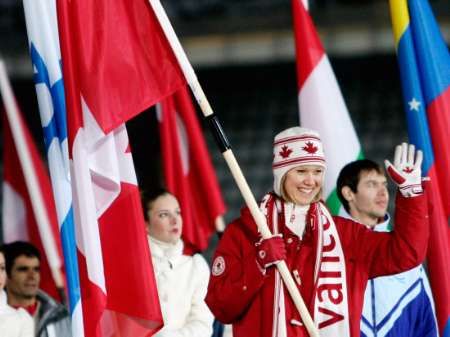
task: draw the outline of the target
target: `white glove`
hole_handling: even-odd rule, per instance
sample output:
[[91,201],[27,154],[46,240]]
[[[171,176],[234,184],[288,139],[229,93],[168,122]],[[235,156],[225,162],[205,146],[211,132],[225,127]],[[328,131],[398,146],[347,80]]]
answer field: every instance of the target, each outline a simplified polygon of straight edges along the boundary
[[415,151],[414,145],[405,143],[401,143],[403,144],[396,146],[394,158],[394,166],[389,160],[385,160],[386,171],[394,182],[398,185],[400,191],[404,197],[413,197],[422,194],[423,190],[422,185],[421,170],[421,166],[423,158],[423,154],[421,150]]

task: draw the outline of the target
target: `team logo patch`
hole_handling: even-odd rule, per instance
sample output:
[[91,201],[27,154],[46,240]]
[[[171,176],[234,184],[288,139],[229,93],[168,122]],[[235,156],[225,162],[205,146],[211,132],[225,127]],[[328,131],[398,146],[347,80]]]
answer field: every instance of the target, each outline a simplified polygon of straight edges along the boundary
[[225,261],[223,257],[222,256],[218,256],[214,259],[212,267],[212,275],[216,276],[220,276],[225,270]]
[[264,250],[260,250],[258,253],[260,258],[263,259],[266,257],[266,252]]

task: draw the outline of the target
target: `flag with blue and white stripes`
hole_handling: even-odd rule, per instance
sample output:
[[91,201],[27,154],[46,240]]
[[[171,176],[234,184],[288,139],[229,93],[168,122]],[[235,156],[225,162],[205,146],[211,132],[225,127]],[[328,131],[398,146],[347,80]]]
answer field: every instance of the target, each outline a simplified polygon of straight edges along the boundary
[[57,212],[65,263],[68,288],[70,311],[72,318],[72,333],[74,337],[84,336],[81,306],[80,286],[77,261],[71,186],[70,181],[66,115],[63,78],[62,73],[55,0],[23,0],[31,59],[33,67],[35,83],[42,125],[44,133],[44,138]]

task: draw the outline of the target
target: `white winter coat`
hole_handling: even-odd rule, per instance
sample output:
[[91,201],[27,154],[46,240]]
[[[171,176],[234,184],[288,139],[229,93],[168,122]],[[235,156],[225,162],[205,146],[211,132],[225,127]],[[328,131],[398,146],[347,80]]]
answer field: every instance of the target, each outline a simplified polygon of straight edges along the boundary
[[183,243],[180,239],[176,245],[168,244],[149,237],[149,242],[156,279],[159,298],[164,322],[164,326],[154,337],[210,337],[212,333],[213,316],[209,309],[204,301],[206,294],[209,277],[209,268],[207,263],[201,255],[197,254],[193,256],[183,255]]
[[7,299],[6,295],[4,291],[0,290],[0,335],[3,337],[34,337],[34,322],[31,316],[23,309],[15,309],[7,304]]

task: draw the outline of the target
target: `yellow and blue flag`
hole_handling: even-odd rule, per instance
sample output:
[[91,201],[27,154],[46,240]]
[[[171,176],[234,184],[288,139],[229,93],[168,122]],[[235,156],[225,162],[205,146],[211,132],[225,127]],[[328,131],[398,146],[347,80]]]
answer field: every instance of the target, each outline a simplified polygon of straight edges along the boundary
[[450,230],[448,226],[448,221],[450,214],[450,196],[448,192],[450,185],[450,146],[447,141],[450,137],[450,55],[429,4],[426,0],[390,0],[391,12],[399,65],[410,141],[424,152],[423,173],[432,179],[428,189],[430,218],[430,238],[427,256],[431,285],[436,305],[436,312],[440,335],[446,337],[450,337]]

